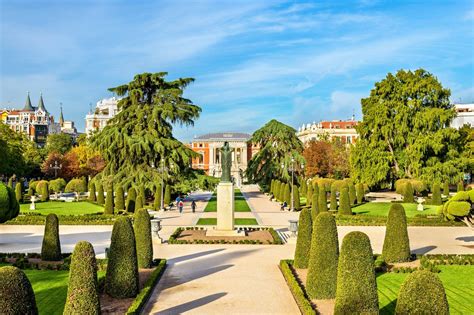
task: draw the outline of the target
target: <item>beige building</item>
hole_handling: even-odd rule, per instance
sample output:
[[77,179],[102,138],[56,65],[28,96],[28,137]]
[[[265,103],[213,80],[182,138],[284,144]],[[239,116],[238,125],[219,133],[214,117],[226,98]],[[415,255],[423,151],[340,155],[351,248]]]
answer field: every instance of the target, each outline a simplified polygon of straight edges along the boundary
[[359,123],[352,118],[351,120],[345,120],[347,121],[340,120],[326,121],[322,121],[318,123],[313,122],[312,124],[304,124],[300,127],[299,127],[296,136],[305,144],[309,142],[309,141],[316,140],[326,137],[330,138],[328,139],[338,138],[344,143],[351,144],[355,143],[358,136],[355,126]]

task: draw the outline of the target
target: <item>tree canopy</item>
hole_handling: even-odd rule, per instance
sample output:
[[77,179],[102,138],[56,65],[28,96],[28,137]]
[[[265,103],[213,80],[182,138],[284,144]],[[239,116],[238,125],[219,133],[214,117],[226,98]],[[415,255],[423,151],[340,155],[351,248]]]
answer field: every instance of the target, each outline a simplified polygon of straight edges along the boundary
[[348,160],[349,162],[350,147],[342,142],[339,138],[336,137],[330,140],[328,139],[311,140],[305,147],[303,154],[307,164],[305,170],[306,176],[311,177],[315,176],[341,179],[349,176],[350,169]]
[[106,168],[98,175],[112,177],[115,183],[128,184],[133,181],[136,185],[145,185],[149,188],[159,182],[160,173],[157,169],[163,164],[166,166],[175,165],[169,168],[169,172],[178,173],[189,166],[191,157],[194,156],[194,152],[172,136],[172,124],[193,125],[202,110],[190,100],[183,97],[183,90],[195,79],[189,78],[182,78],[172,81],[165,81],[166,72],[159,73],[144,73],[135,76],[133,80],[127,84],[108,89],[122,97],[118,104],[119,112],[102,131],[94,135],[91,140],[92,147],[100,152],[107,163]]
[[356,181],[367,183],[370,187],[389,183],[399,178],[418,178],[427,182],[446,181],[454,182],[461,177],[466,161],[460,154],[463,149],[460,143],[460,134],[456,129],[448,127],[456,114],[449,99],[450,91],[444,88],[435,76],[421,68],[415,71],[400,70],[394,75],[390,73],[371,90],[370,96],[361,100],[362,105],[363,121],[356,127],[360,137],[351,153],[351,162],[352,176]]
[[[246,172],[249,180],[256,182],[266,187],[270,186],[271,179],[276,178],[284,179],[288,180],[290,178],[291,158],[293,157],[295,161],[294,165],[297,175],[302,170],[300,166],[305,161],[301,153],[303,150],[303,145],[297,137],[293,128],[273,119],[266,124],[261,128],[254,132],[250,140],[253,144],[258,144],[260,149],[252,158],[249,162]],[[282,163],[285,167],[281,167]]]

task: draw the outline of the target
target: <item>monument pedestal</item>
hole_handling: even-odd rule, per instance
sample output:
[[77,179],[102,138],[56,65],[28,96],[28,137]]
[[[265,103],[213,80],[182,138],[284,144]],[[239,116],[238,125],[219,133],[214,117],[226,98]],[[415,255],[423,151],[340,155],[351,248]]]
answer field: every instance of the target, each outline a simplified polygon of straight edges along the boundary
[[212,230],[207,230],[206,236],[242,236],[242,233],[240,233],[236,230],[234,230],[234,190],[232,182],[220,182],[217,187],[217,227]]

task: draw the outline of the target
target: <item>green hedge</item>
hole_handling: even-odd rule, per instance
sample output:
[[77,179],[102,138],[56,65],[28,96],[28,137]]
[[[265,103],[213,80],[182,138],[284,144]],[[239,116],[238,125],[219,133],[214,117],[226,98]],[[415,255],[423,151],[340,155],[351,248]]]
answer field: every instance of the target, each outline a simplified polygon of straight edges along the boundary
[[[150,268],[152,263],[153,257],[153,251],[151,226],[150,217],[146,209],[139,209],[135,212],[134,219],[134,231],[136,242],[138,265],[139,268]],[[142,197],[138,196],[137,199]]]
[[430,202],[434,205],[440,205],[442,204],[441,191],[440,184],[438,183],[434,183],[432,189],[432,202]]
[[104,194],[103,185],[101,183],[97,183],[97,204],[102,205],[104,205],[105,202],[104,198]]
[[122,185],[119,184],[115,192],[115,209],[120,210],[125,210],[124,193],[124,191]]
[[89,185],[89,201],[94,202],[96,202],[96,188],[94,183],[92,181]]
[[107,191],[105,203],[104,212],[106,214],[112,215],[114,212],[114,197],[113,186],[110,182],[107,187]]
[[14,218],[18,216],[20,207],[16,199],[15,192],[11,188],[7,186],[0,182],[0,223],[3,223]]
[[318,205],[319,213],[323,212],[328,211],[327,204],[327,193],[324,188],[323,190],[320,186],[319,190],[318,203]]
[[385,236],[382,253],[382,255],[385,261],[390,263],[399,262],[405,262],[410,260],[410,249],[405,210],[401,204],[395,203],[391,205],[388,215]]
[[362,183],[358,183],[357,185],[356,183],[356,191],[357,203],[360,204],[364,201],[365,192],[364,191],[364,187]]
[[293,273],[290,267],[293,261],[289,260],[280,260],[280,269],[289,287],[292,294],[295,299],[300,310],[302,315],[313,315],[317,314],[313,308],[310,302],[303,289],[298,282]]
[[312,223],[311,213],[309,208],[304,208],[300,213],[299,219],[298,230],[298,234],[295,252],[294,264],[296,268],[302,268],[304,269],[308,267],[309,256],[311,247]]
[[156,286],[165,270],[167,265],[165,259],[161,259],[156,269],[152,273],[145,284],[143,288],[137,296],[128,310],[126,314],[131,315],[141,314],[143,310],[152,293],[155,286]]
[[18,268],[10,266],[0,267],[0,312],[3,314],[21,314],[34,315],[38,314],[38,311],[33,290],[30,282],[22,270]]
[[339,214],[348,215],[352,215],[352,210],[350,204],[349,190],[345,187],[343,187],[340,193],[339,208],[338,210]]
[[136,194],[136,190],[132,187],[130,187],[127,193],[126,206],[126,208],[127,212],[132,213],[135,211]]
[[196,227],[178,227],[171,235],[168,240],[168,244],[243,244],[260,245],[264,244],[273,245],[282,245],[283,241],[278,234],[273,228],[265,228],[267,227],[260,228],[248,227],[238,228],[239,230],[248,231],[262,231],[267,230],[271,235],[273,240],[266,243],[262,241],[252,240],[238,240],[240,241],[232,240],[197,240],[191,241],[178,239],[181,233],[185,230],[203,230],[206,228],[200,227]]
[[44,261],[60,261],[62,258],[61,253],[61,249],[59,235],[59,220],[56,214],[48,214],[46,217],[45,227],[42,245],[41,254],[41,259]]

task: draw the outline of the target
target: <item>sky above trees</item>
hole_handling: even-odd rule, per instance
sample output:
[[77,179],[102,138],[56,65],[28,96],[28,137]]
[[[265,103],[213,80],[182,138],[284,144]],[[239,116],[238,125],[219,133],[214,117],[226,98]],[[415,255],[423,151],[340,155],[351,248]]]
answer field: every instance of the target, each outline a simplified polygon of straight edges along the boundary
[[452,101],[474,102],[474,4],[470,1],[410,1],[406,2],[360,1],[351,2],[241,1],[99,1],[0,1],[0,107],[22,107],[28,90],[35,106],[42,91],[47,110],[59,118],[59,102],[63,103],[65,119],[73,119],[82,132],[90,103],[94,105],[100,98],[113,96],[106,89],[130,81],[136,73],[169,71],[169,79],[193,76],[196,80],[184,94],[204,109],[194,127],[176,128],[175,133],[180,140],[189,140],[202,133],[221,131],[253,132],[273,117],[296,128],[302,124],[323,119],[348,119],[354,113],[360,118],[360,98],[368,96],[375,82],[398,70],[423,68],[435,74],[444,86],[452,90]]

